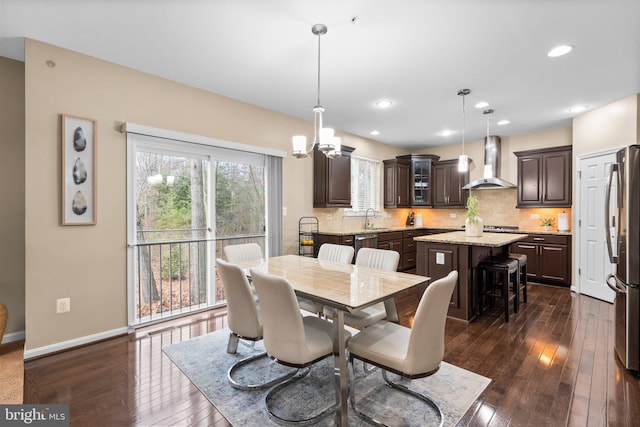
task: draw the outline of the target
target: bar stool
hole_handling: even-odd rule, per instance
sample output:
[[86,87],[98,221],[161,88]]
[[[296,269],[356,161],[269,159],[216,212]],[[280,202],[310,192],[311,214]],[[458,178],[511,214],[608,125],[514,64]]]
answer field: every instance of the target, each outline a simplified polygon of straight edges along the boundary
[[[480,270],[482,279],[479,291],[479,310],[481,315],[483,311],[484,296],[488,296],[494,299],[500,297],[503,301],[505,322],[509,322],[509,303],[512,298],[514,301],[514,312],[517,313],[519,302],[519,294],[518,289],[520,288],[519,271],[519,264],[517,259],[513,259],[506,257],[491,257],[491,258],[481,261],[478,266]],[[501,285],[499,291],[496,287],[494,278]],[[490,280],[487,280],[487,273],[490,273]],[[508,293],[513,289],[513,297]],[[494,277],[495,274],[502,277]]]
[[[508,257],[512,259],[517,259],[518,261],[520,276],[520,287],[518,292],[522,291],[523,295],[522,302],[527,303],[527,255],[514,253],[509,253]],[[518,309],[519,311],[520,300],[518,297]]]

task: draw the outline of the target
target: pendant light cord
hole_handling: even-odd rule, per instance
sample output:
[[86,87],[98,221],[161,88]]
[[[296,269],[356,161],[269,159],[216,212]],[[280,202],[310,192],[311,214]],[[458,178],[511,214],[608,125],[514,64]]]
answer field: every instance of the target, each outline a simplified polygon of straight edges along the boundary
[[318,63],[317,69],[318,67],[317,73],[318,77],[317,82],[317,106],[320,106],[320,76],[321,68],[320,64],[321,58],[320,59],[321,43],[321,34],[318,34],[318,58],[317,65]]
[[465,145],[465,136],[466,120],[466,116],[465,112],[466,112],[465,104],[465,100],[466,94],[462,93],[462,102],[463,106],[462,113],[462,122],[463,126],[462,131],[462,152],[463,156],[465,153],[465,149],[464,151]]

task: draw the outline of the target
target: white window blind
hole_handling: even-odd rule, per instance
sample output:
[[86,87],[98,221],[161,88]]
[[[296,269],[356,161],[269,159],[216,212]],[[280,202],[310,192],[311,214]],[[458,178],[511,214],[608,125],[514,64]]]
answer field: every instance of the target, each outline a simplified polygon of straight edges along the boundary
[[380,211],[381,188],[381,182],[380,178],[381,174],[381,161],[351,155],[351,199],[352,209],[345,209],[345,215],[363,215],[367,209],[371,208],[376,211]]

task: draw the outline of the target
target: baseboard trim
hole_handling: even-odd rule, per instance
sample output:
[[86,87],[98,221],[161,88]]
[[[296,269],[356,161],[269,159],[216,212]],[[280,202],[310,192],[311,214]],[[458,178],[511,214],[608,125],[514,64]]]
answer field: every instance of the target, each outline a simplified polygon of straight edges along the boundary
[[26,360],[43,356],[53,353],[62,351],[99,341],[111,338],[129,333],[128,327],[123,327],[83,337],[81,337],[66,341],[45,346],[33,349],[25,350],[24,359]]
[[11,333],[5,333],[1,343],[0,344],[3,344],[11,342],[20,341],[25,339],[25,331],[24,330],[20,331]]

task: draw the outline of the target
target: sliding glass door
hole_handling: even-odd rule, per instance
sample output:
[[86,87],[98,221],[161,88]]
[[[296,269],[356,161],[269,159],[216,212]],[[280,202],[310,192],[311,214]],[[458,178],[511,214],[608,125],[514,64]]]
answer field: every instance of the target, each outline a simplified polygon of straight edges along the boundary
[[264,155],[138,135],[128,135],[129,149],[129,324],[135,326],[192,312],[225,303],[224,292],[215,272],[215,259],[221,256],[224,245],[251,242],[258,242],[266,254],[266,172]]

